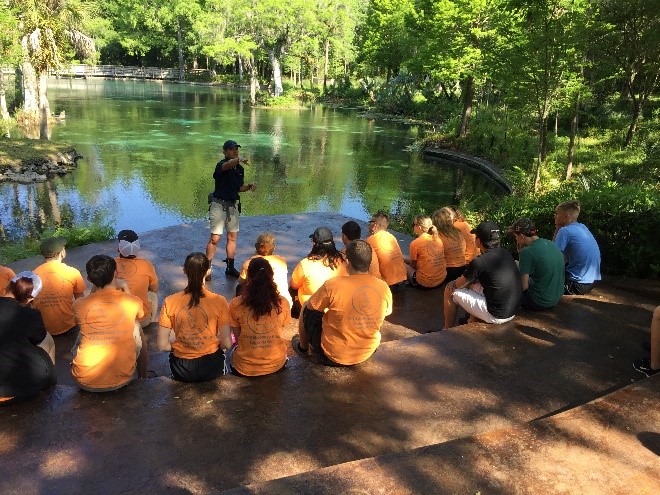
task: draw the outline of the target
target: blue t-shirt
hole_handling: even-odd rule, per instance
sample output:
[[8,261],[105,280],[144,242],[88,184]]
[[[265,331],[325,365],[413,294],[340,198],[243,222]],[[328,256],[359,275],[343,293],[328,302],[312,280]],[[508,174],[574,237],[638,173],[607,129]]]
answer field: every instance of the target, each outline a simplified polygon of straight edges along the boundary
[[573,281],[578,283],[589,284],[601,279],[600,267],[601,259],[600,251],[597,242],[594,237],[585,225],[578,222],[573,222],[559,229],[556,236],[555,242],[564,255],[566,263],[566,277],[567,281]]

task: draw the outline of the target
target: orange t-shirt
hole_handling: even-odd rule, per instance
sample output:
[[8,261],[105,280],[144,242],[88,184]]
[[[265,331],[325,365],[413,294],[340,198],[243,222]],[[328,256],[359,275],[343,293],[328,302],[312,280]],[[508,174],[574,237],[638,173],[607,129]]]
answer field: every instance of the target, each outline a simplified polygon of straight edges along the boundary
[[466,243],[464,237],[460,234],[458,239],[451,238],[439,232],[439,236],[443,243],[446,263],[446,267],[460,267],[465,266],[465,259]]
[[125,258],[117,257],[115,260],[117,264],[117,277],[126,281],[131,294],[138,296],[143,302],[144,317],[140,320],[151,319],[151,308],[148,298],[148,291],[149,287],[158,283],[158,279],[153,264],[149,261],[145,259],[133,258]]
[[52,335],[58,335],[67,331],[76,325],[73,308],[74,294],[85,292],[86,286],[80,272],[76,269],[56,260],[44,262],[33,271],[41,278],[43,286],[41,291],[34,300],[33,307],[41,312],[47,331]]
[[316,259],[304,258],[298,264],[293,271],[291,279],[291,284],[298,287],[298,297],[302,306],[318,289],[326,280],[336,277],[342,274],[339,266],[334,270],[324,264],[322,259]]
[[434,237],[428,233],[424,233],[410,243],[410,260],[416,262],[416,279],[419,284],[425,287],[435,287],[442,283],[446,277],[447,273],[443,242],[439,237]]
[[262,257],[268,261],[272,268],[274,273],[274,280],[280,295],[286,299],[291,307],[292,303],[291,296],[288,289],[288,269],[286,260],[282,257],[277,255],[268,255],[264,256],[256,255],[248,259],[243,265],[239,278],[242,280],[247,280],[247,270],[251,260],[257,257]]
[[[382,279],[380,272],[378,260],[376,254],[372,252],[372,256],[370,265],[368,273],[373,276],[377,278]],[[347,265],[345,262],[340,268],[340,276],[349,276]],[[346,259],[346,247],[344,247],[341,254],[345,257],[343,258]]]
[[163,303],[159,319],[159,325],[174,330],[176,339],[172,346],[172,352],[176,357],[184,359],[194,359],[216,352],[220,346],[218,338],[223,326],[229,323],[229,306],[225,298],[204,288],[203,291],[204,297],[200,298],[199,305],[192,308],[187,307],[191,296],[182,291],[166,297]]
[[353,365],[364,361],[370,357],[380,344],[381,337],[380,330],[385,317],[392,313],[392,294],[386,282],[367,274],[358,273],[345,277],[337,277],[326,281],[318,291],[309,299],[308,307],[318,311],[327,310],[323,316],[321,346],[325,354],[334,362],[345,365]]
[[8,267],[0,265],[0,296],[2,296],[7,288],[11,280],[15,275],[14,271]]
[[407,272],[401,249],[395,237],[387,231],[381,230],[369,236],[366,240],[373,249],[373,254],[377,257],[382,278],[389,286],[407,280]]
[[465,263],[466,265],[480,254],[480,250],[476,246],[475,242],[476,236],[471,233],[472,228],[467,222],[458,220],[454,222],[454,226],[459,230],[464,238],[466,243],[465,256]]
[[119,387],[129,382],[133,377],[136,367],[137,356],[134,332],[137,319],[143,316],[142,301],[136,296],[124,292],[112,286],[94,291],[85,297],[78,299],[73,303],[76,319],[80,326],[79,345],[71,366],[72,375],[78,383],[89,389],[103,389]]
[[285,365],[287,343],[282,337],[283,328],[291,319],[291,308],[287,300],[280,295],[281,312],[278,314],[276,310],[255,320],[249,308],[244,305],[242,297],[238,296],[229,303],[230,319],[230,326],[241,329],[237,341],[237,345],[232,357],[232,366],[241,374],[247,376],[259,376],[273,373]]

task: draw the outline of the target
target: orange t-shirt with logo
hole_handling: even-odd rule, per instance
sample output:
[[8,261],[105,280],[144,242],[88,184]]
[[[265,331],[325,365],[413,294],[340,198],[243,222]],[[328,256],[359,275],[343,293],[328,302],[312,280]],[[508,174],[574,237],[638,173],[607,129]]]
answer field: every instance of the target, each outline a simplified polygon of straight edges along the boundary
[[315,259],[305,258],[298,263],[293,272],[291,279],[291,284],[298,287],[298,299],[302,305],[311,297],[326,280],[336,277],[341,275],[340,264],[337,268],[333,269],[325,265],[322,259]]
[[181,291],[165,298],[159,318],[159,325],[174,330],[176,339],[172,346],[172,352],[176,357],[184,359],[195,359],[216,352],[220,346],[218,338],[223,326],[229,323],[229,306],[225,298],[204,288],[202,297],[198,305],[191,308],[187,307],[191,296]]
[[465,260],[466,242],[463,236],[459,234],[458,239],[455,239],[439,232],[439,236],[443,243],[446,263],[446,267],[461,267],[466,265]]
[[251,260],[258,257],[262,257],[268,261],[272,268],[274,273],[274,280],[280,295],[286,299],[291,307],[292,303],[291,296],[288,289],[288,268],[286,260],[282,257],[277,255],[268,255],[264,256],[256,255],[250,258],[243,264],[239,278],[242,280],[247,280],[247,270]]
[[158,279],[153,264],[149,261],[145,259],[133,258],[125,258],[117,257],[115,260],[117,264],[117,277],[126,281],[131,294],[138,296],[143,302],[144,317],[140,320],[151,319],[151,308],[148,298],[148,294],[149,286],[157,285]]
[[459,230],[464,238],[466,243],[465,256],[465,264],[467,264],[475,258],[480,255],[480,250],[476,246],[475,240],[476,238],[475,234],[471,233],[472,228],[467,222],[458,220],[454,222],[454,226]]
[[[382,279],[380,272],[378,260],[376,254],[372,252],[372,256],[370,265],[368,273],[373,276],[377,278]],[[340,268],[340,276],[349,276],[347,265],[345,262]],[[346,259],[346,247],[344,247],[341,254],[345,257],[343,258]]]
[[11,280],[15,275],[14,271],[8,267],[0,265],[0,296],[2,296],[7,288]]
[[373,253],[377,258],[382,279],[389,285],[394,285],[407,279],[407,272],[401,249],[397,240],[392,234],[385,230],[381,230],[369,236],[366,240],[373,249]]
[[435,287],[441,284],[446,277],[447,273],[443,241],[438,237],[434,237],[428,233],[424,233],[410,243],[410,260],[416,262],[416,279],[419,284],[425,287]]
[[73,307],[80,329],[79,342],[76,355],[73,360],[71,369],[74,379],[80,384],[89,389],[103,389],[119,387],[129,382],[133,377],[136,367],[137,356],[134,332],[137,319],[143,316],[142,301],[136,296],[124,292],[113,287],[107,287],[102,289],[98,289],[87,296],[74,301]]
[[339,277],[328,280],[321,287],[308,301],[308,307],[318,311],[327,310],[323,316],[321,346],[325,354],[334,362],[345,365],[353,365],[364,361],[370,357],[380,344],[381,337],[380,330],[385,317],[392,313],[392,294],[386,282],[367,274],[358,273],[345,277]]
[[41,312],[47,331],[52,335],[58,335],[67,331],[76,325],[73,308],[74,294],[84,292],[86,288],[85,283],[80,272],[76,269],[56,260],[52,260],[44,263],[35,269],[34,273],[40,277],[43,285],[41,291],[34,300],[33,307]]
[[257,319],[253,317],[250,309],[244,305],[242,297],[238,296],[229,303],[230,319],[230,326],[241,329],[237,341],[237,345],[232,357],[232,366],[241,374],[247,376],[260,376],[276,372],[285,365],[287,342],[281,337],[283,328],[291,319],[291,309],[287,300],[280,295],[281,312],[279,313],[275,310]]

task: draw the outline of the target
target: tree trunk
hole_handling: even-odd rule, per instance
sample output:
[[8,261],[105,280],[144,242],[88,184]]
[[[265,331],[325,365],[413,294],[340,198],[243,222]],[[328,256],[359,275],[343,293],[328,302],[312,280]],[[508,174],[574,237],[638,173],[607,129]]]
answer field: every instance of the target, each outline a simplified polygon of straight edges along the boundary
[[558,134],[558,126],[559,114],[559,110],[556,110],[555,114],[554,131],[555,136],[559,135]]
[[251,55],[249,63],[250,77],[250,100],[252,105],[256,105],[256,92],[259,84],[258,82],[257,69],[255,65],[254,55]]
[[300,88],[302,89],[304,86],[304,78],[303,76],[304,72],[304,68],[303,59],[301,56],[300,60],[299,69],[300,67],[299,76]]
[[580,93],[578,93],[575,98],[571,123],[571,128],[570,133],[566,167],[565,174],[565,180],[570,180],[572,175],[575,146],[575,142],[578,130],[580,99]]
[[626,147],[632,142],[638,121],[641,114],[641,102],[638,98],[633,98],[633,113],[632,120],[629,126],[625,140],[624,147]]
[[323,89],[324,95],[327,91],[327,79],[328,75],[329,57],[329,41],[327,38],[324,43],[324,60],[323,83]]
[[36,120],[39,114],[39,110],[37,86],[37,77],[33,66],[29,61],[25,60],[22,64],[22,83],[23,105],[23,111],[28,114],[33,115]]
[[273,72],[273,95],[276,97],[281,96],[283,93],[282,79],[281,72],[281,64],[278,56],[274,48],[268,48],[268,55],[269,59]]
[[463,109],[461,122],[457,133],[457,137],[462,138],[467,135],[469,121],[471,114],[473,104],[474,92],[474,77],[470,74],[465,80],[465,85],[463,97]]
[[178,61],[179,63],[179,81],[185,81],[185,66],[184,59],[183,42],[182,23],[180,18],[178,19],[177,34]]
[[538,192],[540,190],[541,182],[541,171],[545,166],[547,159],[547,123],[548,117],[546,113],[540,118],[539,141],[539,150],[537,160],[537,164],[534,181],[534,192]]
[[4,73],[0,67],[0,115],[3,120],[8,120],[10,116],[8,111],[6,99],[6,94]]
[[49,122],[50,112],[49,102],[47,96],[47,73],[38,73],[39,108],[40,118],[40,130],[39,135],[41,139],[50,139],[51,135],[50,134]]

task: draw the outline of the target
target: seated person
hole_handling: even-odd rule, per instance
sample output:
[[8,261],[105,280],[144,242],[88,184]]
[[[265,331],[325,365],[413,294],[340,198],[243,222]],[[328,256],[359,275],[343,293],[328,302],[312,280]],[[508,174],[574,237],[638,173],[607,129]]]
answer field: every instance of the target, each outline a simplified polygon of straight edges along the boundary
[[[282,337],[283,327],[291,320],[290,307],[285,297],[280,293],[274,280],[274,274],[272,266],[266,258],[255,257],[250,261],[247,271],[247,281],[240,295],[232,300],[229,305],[230,321],[230,328],[236,340],[236,345],[229,354],[231,372],[241,376],[263,376],[282,370],[286,364],[286,342]],[[228,334],[224,338],[232,339]]]
[[377,257],[379,265],[379,269],[382,279],[389,285],[391,290],[397,291],[402,288],[407,279],[407,271],[402,252],[397,239],[387,230],[389,226],[389,216],[381,210],[371,217],[369,223],[370,235],[366,240],[373,250],[373,255]]
[[454,225],[454,211],[448,207],[443,207],[433,213],[432,220],[434,225],[443,244],[447,270],[447,275],[445,281],[453,281],[463,274],[466,264],[466,241],[464,236]]
[[5,291],[9,284],[11,280],[15,275],[14,271],[10,268],[2,265],[0,265],[0,294],[4,294]]
[[273,254],[276,246],[274,235],[267,232],[258,236],[255,243],[256,255],[247,260],[243,265],[239,277],[238,284],[236,288],[236,296],[241,293],[243,285],[246,284],[248,267],[251,260],[257,257],[262,257],[269,262],[273,270],[275,283],[279,292],[289,303],[289,308],[293,304],[291,295],[288,289],[288,268],[286,259],[278,255]]
[[407,267],[409,284],[414,287],[424,289],[433,289],[439,287],[445,280],[447,273],[443,242],[440,238],[437,230],[428,216],[420,215],[414,218],[413,227],[414,234],[419,236],[410,243],[410,263]]
[[476,236],[470,232],[474,229],[467,221],[460,210],[456,208],[450,208],[453,214],[452,216],[453,224],[461,233],[466,242],[465,251],[465,263],[466,265],[480,254],[480,250],[475,245]]
[[166,297],[163,303],[159,320],[158,343],[159,350],[170,352],[169,358],[170,368],[174,379],[186,382],[199,382],[211,380],[224,374],[225,360],[223,349],[231,348],[231,339],[229,335],[229,307],[225,298],[208,290],[205,285],[206,276],[211,269],[211,263],[204,253],[194,252],[186,257],[183,269],[188,281],[186,288],[182,291]]
[[32,272],[21,272],[10,280],[9,285],[0,299],[0,405],[7,405],[34,397],[42,390],[55,385],[56,377],[54,366],[55,350],[53,339],[47,332],[41,314],[28,305],[37,296],[42,287],[41,279]]
[[580,204],[576,201],[568,201],[557,206],[555,212],[555,229],[554,241],[564,255],[565,261],[565,286],[564,293],[568,295],[583,295],[589,293],[593,288],[594,282],[601,279],[600,268],[601,257],[598,243],[590,231],[584,224],[577,222],[580,211]]
[[[346,246],[352,241],[357,240],[361,238],[361,226],[356,222],[351,220],[343,224],[341,229],[342,231],[342,242],[344,246],[342,253],[345,259]],[[382,278],[379,270],[378,259],[376,256],[372,256],[372,260],[369,269],[369,274],[378,278]],[[342,267],[342,276],[348,276],[348,274],[345,263]]]
[[136,257],[140,250],[140,242],[137,234],[131,230],[121,230],[118,235],[118,247],[119,257],[115,258],[117,264],[118,278],[125,280],[127,284],[131,294],[139,297],[143,302],[144,317],[139,321],[143,328],[156,320],[158,304],[158,278],[154,267],[151,261]]
[[523,291],[521,306],[526,309],[542,310],[554,307],[560,300],[564,292],[564,257],[556,244],[549,240],[540,238],[537,234],[536,226],[531,219],[522,218],[516,221],[508,230],[514,235],[519,253],[519,267],[521,274],[521,283]]
[[500,324],[513,320],[515,311],[520,305],[522,294],[520,273],[511,254],[500,246],[500,228],[493,222],[488,221],[480,223],[473,231],[476,235],[476,245],[481,251],[480,255],[467,265],[463,275],[445,287],[444,298],[444,328],[454,327],[458,306],[462,307],[471,316],[487,323]]
[[370,358],[379,345],[381,338],[380,329],[385,317],[392,313],[392,295],[387,283],[368,274],[372,253],[371,245],[361,240],[355,240],[347,246],[346,253],[349,276],[332,278],[325,282],[307,302],[303,309],[298,336],[292,339],[292,346],[297,353],[306,355],[310,345],[320,357],[322,363],[331,366],[348,366],[360,363]]
[[66,239],[57,237],[44,239],[40,247],[45,262],[34,270],[35,274],[39,276],[42,281],[43,289],[35,299],[32,306],[41,312],[47,331],[54,336],[78,330],[73,309],[73,300],[82,297],[86,288],[85,283],[79,270],[67,265],[63,262],[66,256]]
[[650,342],[650,358],[642,358],[633,362],[634,369],[648,376],[650,376],[660,371],[660,306],[655,308],[652,316]]
[[128,384],[135,377],[136,371],[139,378],[146,378],[148,359],[147,343],[138,320],[144,316],[143,304],[139,297],[130,294],[127,284],[116,276],[117,265],[114,259],[106,255],[94,255],[86,264],[87,277],[93,286],[90,294],[74,302],[74,313],[80,328],[80,333],[72,351],[74,356],[71,367],[73,379],[81,389],[92,392],[102,392],[116,390]]
[[307,257],[300,261],[293,271],[290,282],[290,288],[297,291],[298,302],[302,306],[312,296],[325,281],[341,274],[340,268],[344,261],[342,254],[336,249],[332,232],[327,227],[318,227],[310,237],[313,246]]

